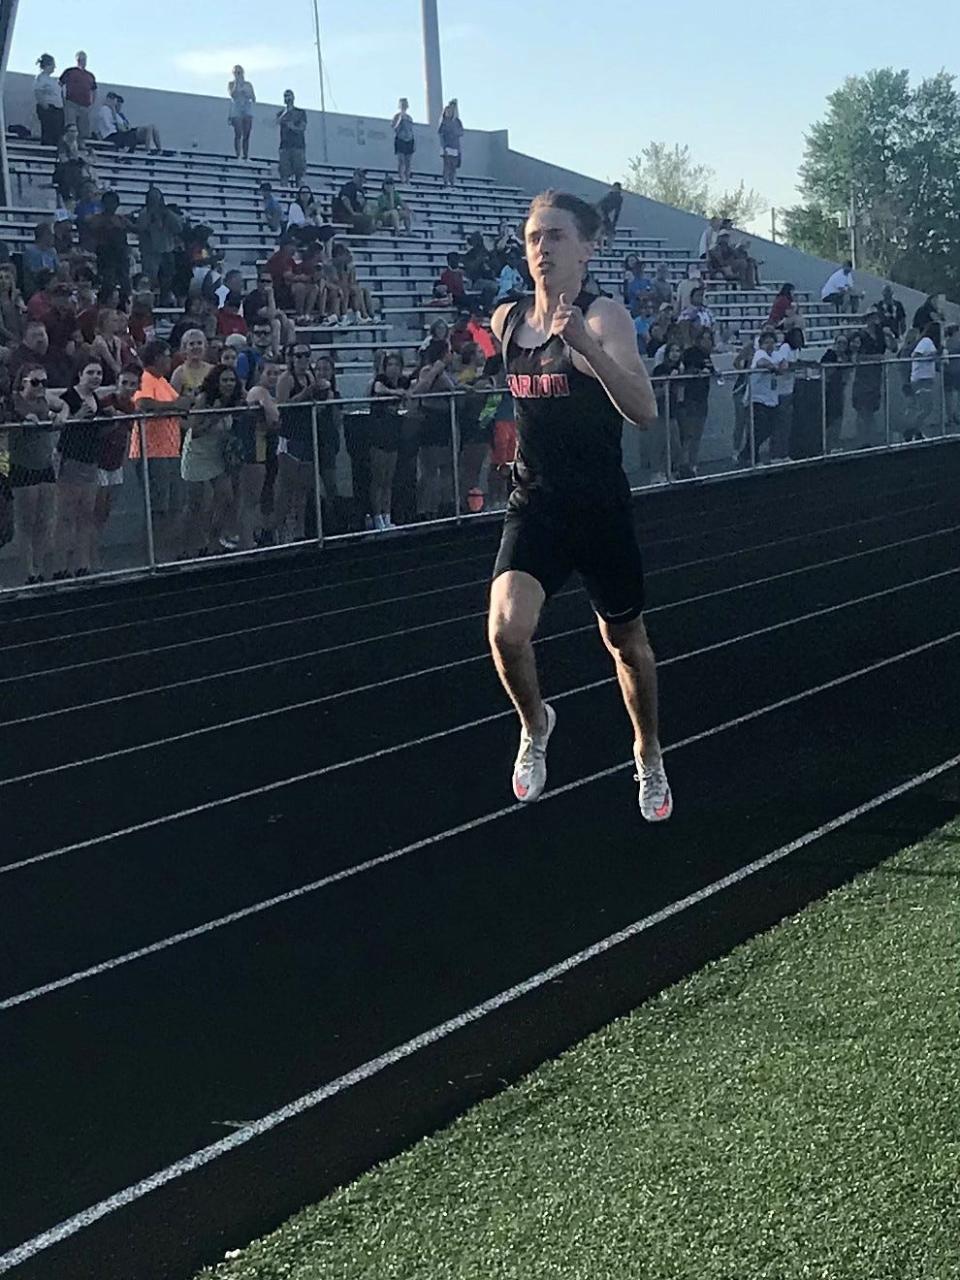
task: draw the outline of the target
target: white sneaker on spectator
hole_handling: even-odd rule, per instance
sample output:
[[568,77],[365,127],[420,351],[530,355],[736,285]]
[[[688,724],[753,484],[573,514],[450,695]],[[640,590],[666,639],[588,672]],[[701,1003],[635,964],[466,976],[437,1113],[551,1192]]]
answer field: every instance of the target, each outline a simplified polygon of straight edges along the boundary
[[221,547],[227,550],[235,550],[239,545],[239,538],[231,536],[224,535],[219,538],[219,543]]
[[645,765],[634,747],[634,758],[637,769],[634,779],[640,783],[639,804],[642,816],[649,822],[665,821],[671,816],[673,809],[672,793],[666,776],[661,756],[654,764]]
[[378,514],[373,517],[373,528],[377,531],[384,531],[386,527],[383,515]]
[[329,327],[338,325],[339,321],[337,316],[333,314],[325,316],[321,322],[321,327]]
[[540,798],[546,784],[547,774],[545,757],[548,742],[556,723],[556,715],[552,707],[544,703],[544,710],[546,718],[546,729],[543,734],[529,735],[525,729],[521,729],[520,744],[515,763],[512,782],[515,797],[521,802],[531,803]]
[[383,523],[384,530],[395,530],[397,527],[389,515],[383,515],[382,517]]

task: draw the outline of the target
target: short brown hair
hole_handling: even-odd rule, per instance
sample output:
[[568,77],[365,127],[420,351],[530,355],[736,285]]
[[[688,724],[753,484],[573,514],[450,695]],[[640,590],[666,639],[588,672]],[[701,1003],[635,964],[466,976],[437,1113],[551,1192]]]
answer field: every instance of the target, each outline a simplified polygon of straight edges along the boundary
[[595,207],[579,197],[567,192],[548,189],[534,197],[529,207],[528,217],[540,208],[558,208],[571,214],[575,221],[581,238],[587,241],[595,240],[601,228],[601,217]]

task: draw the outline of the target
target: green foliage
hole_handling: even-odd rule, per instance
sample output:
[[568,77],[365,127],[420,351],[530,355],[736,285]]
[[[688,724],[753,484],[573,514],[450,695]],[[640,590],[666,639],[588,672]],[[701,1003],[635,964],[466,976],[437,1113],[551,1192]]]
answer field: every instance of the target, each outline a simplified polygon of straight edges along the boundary
[[736,225],[742,225],[757,216],[766,204],[764,198],[754,190],[745,188],[743,180],[733,191],[713,192],[711,185],[715,175],[711,167],[694,162],[688,146],[671,145],[661,142],[652,142],[628,162],[628,172],[623,181],[624,188],[672,206],[707,217],[713,215],[731,218]]
[[943,291],[960,297],[960,104],[953,77],[942,71],[911,89],[908,72],[882,68],[848,80],[827,98],[827,114],[810,129],[799,177],[804,204],[783,212],[787,239],[798,247],[835,260],[846,255],[845,232],[840,232],[838,248],[835,230],[839,215],[853,206],[858,228],[858,261],[864,268],[928,292]]

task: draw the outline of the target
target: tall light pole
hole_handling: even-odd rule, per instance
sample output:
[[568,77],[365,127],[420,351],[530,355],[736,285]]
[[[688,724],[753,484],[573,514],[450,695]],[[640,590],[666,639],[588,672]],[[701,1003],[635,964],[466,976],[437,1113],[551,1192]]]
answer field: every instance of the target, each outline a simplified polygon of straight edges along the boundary
[[321,112],[321,133],[322,155],[324,163],[329,162],[325,96],[324,73],[321,43],[320,26],[318,0],[313,0],[313,6],[315,33],[315,38],[320,86]]
[[422,0],[422,17],[427,116],[429,122],[434,128],[438,125],[443,108],[443,101],[437,0]]

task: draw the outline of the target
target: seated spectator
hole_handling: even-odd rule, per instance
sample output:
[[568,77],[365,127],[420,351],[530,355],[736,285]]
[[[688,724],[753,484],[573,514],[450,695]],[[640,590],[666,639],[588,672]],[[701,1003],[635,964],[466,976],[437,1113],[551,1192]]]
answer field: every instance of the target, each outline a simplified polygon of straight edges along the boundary
[[688,267],[688,278],[680,282],[677,287],[675,303],[675,308],[678,313],[690,305],[692,292],[697,289],[702,289],[702,274],[700,269],[697,265],[693,264]]
[[277,235],[283,230],[283,220],[282,209],[279,201],[273,193],[272,185],[268,182],[262,182],[260,186],[262,220],[269,230]]
[[473,232],[467,236],[467,248],[462,257],[462,267],[473,291],[485,295],[491,288],[490,299],[497,293],[497,279],[500,269],[497,265],[480,232]]
[[40,143],[45,146],[58,146],[64,130],[65,123],[62,85],[54,79],[55,59],[49,54],[44,52],[38,60],[39,73],[34,80],[34,96],[36,112],[40,125]]
[[333,249],[331,259],[336,275],[337,284],[346,310],[340,322],[346,325],[359,322],[369,322],[373,317],[373,303],[368,289],[360,284],[349,248],[343,244],[336,244]]
[[58,147],[57,160],[53,172],[52,183],[60,200],[66,208],[70,208],[77,197],[84,183],[93,181],[94,177],[89,158],[86,152],[81,150],[80,141],[76,124],[67,124]]
[[698,258],[706,261],[709,253],[716,245],[719,231],[722,225],[722,219],[718,216],[713,216],[708,221],[699,239],[697,253]]
[[283,107],[276,115],[276,122],[279,128],[279,174],[281,181],[293,180],[296,184],[301,181],[306,169],[305,135],[307,126],[307,115],[303,109],[295,106],[295,96],[293,90],[287,89],[283,95]]
[[287,228],[300,227],[306,225],[319,225],[319,211],[311,188],[306,185],[300,185],[295,199],[288,206]]
[[246,335],[248,331],[246,321],[241,313],[242,301],[242,295],[238,292],[231,292],[225,297],[223,305],[218,311],[217,318],[217,333],[224,338],[234,334]]
[[141,457],[141,433],[145,436],[149,487],[158,554],[162,558],[177,558],[181,553],[178,537],[178,522],[184,498],[180,469],[181,437],[181,413],[189,411],[194,399],[192,391],[179,396],[167,379],[171,371],[170,349],[166,342],[155,340],[140,352],[144,367],[140,388],[134,396],[134,402],[143,413],[164,415],[143,420],[131,436],[130,457],[138,461]]
[[222,307],[228,296],[232,293],[239,293],[242,297],[244,290],[244,279],[243,274],[239,269],[233,268],[226,271],[219,286],[213,291],[218,309]]
[[821,301],[833,305],[838,313],[845,311],[855,312],[859,298],[855,291],[852,262],[848,260],[830,276],[821,288]]
[[242,305],[242,312],[251,333],[260,322],[269,325],[273,334],[272,350],[277,353],[283,352],[289,344],[295,340],[296,326],[293,321],[277,308],[272,283],[269,278],[265,278],[259,286],[245,295]]
[[699,286],[690,292],[690,304],[682,309],[679,316],[679,322],[699,325],[703,330],[713,331],[715,324],[713,314],[705,305],[705,296],[703,287]]
[[500,273],[498,283],[498,290],[494,300],[494,305],[523,298],[525,292],[525,282],[523,276],[519,270],[519,254],[514,250]]
[[319,288],[312,271],[302,269],[298,261],[292,235],[283,236],[277,249],[266,262],[265,270],[271,281],[277,305],[282,309],[295,309],[300,323],[308,323],[316,308]]
[[651,287],[651,293],[654,301],[655,309],[664,304],[673,305],[674,291],[668,277],[668,268],[666,263],[661,262],[657,265]]
[[522,241],[516,234],[513,228],[508,220],[502,220],[499,229],[494,245],[493,251],[498,263],[501,268],[507,262],[509,254],[513,251],[523,257],[524,247]]
[[461,355],[464,347],[470,345],[477,345],[474,339],[471,323],[472,316],[469,310],[463,309],[458,311],[454,324],[447,335],[452,350],[456,356]]
[[99,559],[99,542],[112,510],[115,497],[124,480],[124,462],[128,454],[133,422],[129,416],[136,412],[134,397],[140,386],[141,371],[138,364],[129,364],[121,370],[112,393],[101,399],[101,413],[123,416],[123,420],[111,425],[102,425],[98,446],[98,487],[94,512],[95,534],[95,558]]
[[398,233],[402,228],[409,233],[412,225],[412,213],[401,197],[392,178],[388,176],[383,182],[381,193],[376,203],[375,216],[377,226],[388,228]]
[[363,189],[366,178],[366,171],[362,169],[355,169],[352,178],[343,183],[338,193],[333,199],[331,219],[333,223],[343,223],[355,234],[369,234],[373,229],[373,219],[366,210],[367,200]]
[[932,323],[941,324],[945,322],[945,296],[943,293],[928,296],[926,300],[915,312],[911,326],[918,329],[922,335],[927,326]]
[[42,365],[25,358],[12,373],[10,413],[11,426],[8,433],[9,463],[9,481],[13,494],[16,545],[20,556],[24,578],[27,585],[44,581],[49,570],[56,511],[55,447],[59,430],[69,411],[64,403],[48,389],[48,376]]
[[640,295],[636,300],[631,313],[633,318],[635,331],[637,335],[638,349],[645,354],[650,334],[656,318],[653,295],[649,292]]
[[26,319],[26,306],[17,286],[16,272],[12,263],[4,262],[0,264],[0,345],[9,349],[17,347],[22,340]]
[[122,111],[124,99],[115,92],[109,92],[103,105],[96,109],[94,118],[96,131],[101,140],[109,143],[119,150],[124,149],[132,153],[138,145],[143,145],[155,154],[160,154],[162,150],[159,134],[154,124],[134,128]]
[[894,298],[892,286],[888,284],[883,287],[881,301],[876,304],[876,309],[881,316],[884,325],[899,339],[903,338],[906,328],[906,319],[905,310],[902,303]]
[[803,322],[799,305],[795,298],[793,283],[785,283],[781,287],[774,299],[765,327],[775,329],[802,328]]
[[614,239],[623,204],[622,187],[619,182],[615,182],[607,193],[596,206],[601,218],[601,226],[598,242],[601,249],[610,245]]
[[43,272],[54,274],[58,271],[60,263],[58,254],[54,246],[53,226],[46,221],[37,225],[34,230],[34,242],[25,248],[22,255],[25,297],[28,301],[39,287],[37,282],[39,274]]
[[625,279],[624,290],[625,302],[628,308],[632,310],[634,304],[642,294],[652,292],[653,282],[648,273],[649,269],[647,264],[642,264],[635,255],[630,255],[634,258],[630,270],[629,279]]
[[441,274],[438,282],[442,289],[442,296],[434,295],[439,300],[447,300],[456,305],[461,306],[478,303],[480,299],[474,296],[468,299],[466,288],[466,280],[461,265],[460,255],[456,251],[451,251],[446,255],[447,261],[447,267]]

